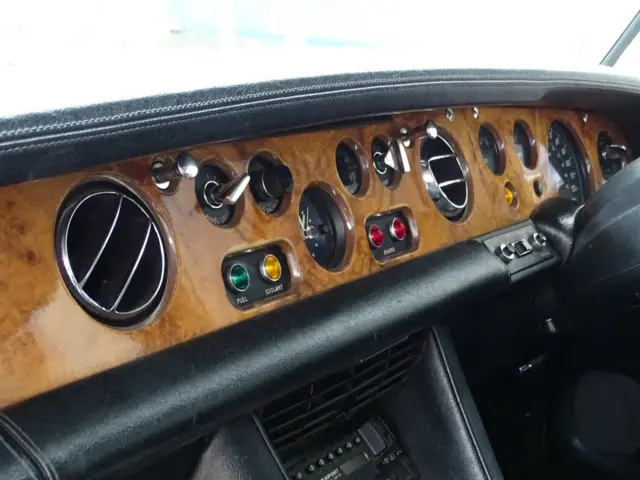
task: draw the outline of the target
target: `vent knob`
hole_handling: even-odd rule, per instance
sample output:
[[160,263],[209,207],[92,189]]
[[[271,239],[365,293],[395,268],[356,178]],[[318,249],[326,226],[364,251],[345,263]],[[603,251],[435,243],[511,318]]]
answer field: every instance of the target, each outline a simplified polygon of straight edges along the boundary
[[151,167],[151,174],[154,184],[159,188],[164,190],[168,188],[171,182],[178,180],[182,178],[189,179],[195,178],[198,172],[198,168],[197,161],[189,154],[183,151],[175,160],[171,160],[164,162],[154,162]]

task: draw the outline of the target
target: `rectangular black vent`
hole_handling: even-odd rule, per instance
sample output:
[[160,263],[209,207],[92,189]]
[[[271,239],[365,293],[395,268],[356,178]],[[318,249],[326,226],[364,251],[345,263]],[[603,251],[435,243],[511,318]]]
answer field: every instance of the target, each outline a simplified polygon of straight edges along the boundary
[[346,420],[378,398],[406,380],[410,371],[418,362],[424,349],[425,342],[424,333],[413,335],[349,368],[324,377],[277,400],[266,406],[259,414],[264,428],[273,445],[283,459],[287,458],[289,454],[317,438],[338,420]]

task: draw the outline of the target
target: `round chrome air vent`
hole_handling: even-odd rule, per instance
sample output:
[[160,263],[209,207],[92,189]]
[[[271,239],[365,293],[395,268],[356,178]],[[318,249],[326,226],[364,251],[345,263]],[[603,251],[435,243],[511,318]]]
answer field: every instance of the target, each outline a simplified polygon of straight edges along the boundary
[[136,326],[146,321],[160,302],[166,290],[167,278],[167,258],[165,246],[156,221],[142,201],[130,190],[119,183],[108,181],[93,181],[81,185],[69,194],[63,203],[57,219],[55,235],[55,247],[59,267],[69,291],[85,310],[98,320],[110,326],[124,328]]
[[424,184],[435,205],[446,218],[452,221],[460,219],[464,214],[467,208],[469,192],[466,172],[454,149],[447,140],[435,132],[434,136],[427,136],[422,140],[420,162]]

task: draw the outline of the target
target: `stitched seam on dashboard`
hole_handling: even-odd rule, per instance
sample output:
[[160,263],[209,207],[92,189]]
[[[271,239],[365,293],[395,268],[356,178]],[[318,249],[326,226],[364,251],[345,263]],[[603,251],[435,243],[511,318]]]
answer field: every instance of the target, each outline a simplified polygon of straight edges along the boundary
[[58,480],[59,478],[56,470],[53,465],[39,448],[23,430],[5,414],[0,411],[0,424],[4,425],[6,432],[24,449],[26,454],[30,456],[33,461],[37,463],[36,467],[40,466],[43,471],[44,477],[48,480]]
[[[220,107],[234,110],[221,113],[212,113],[205,115],[201,112],[186,112],[181,115],[190,115],[190,117],[176,120],[156,119],[146,119],[138,122],[148,122],[147,125],[121,129],[111,132],[102,132],[91,135],[84,135],[80,132],[68,132],[63,135],[75,136],[71,138],[45,142],[32,141],[32,144],[3,149],[0,145],[0,155],[9,153],[25,151],[40,148],[66,144],[123,134],[164,125],[174,125],[195,120],[204,120],[233,115],[240,112],[244,113],[275,108],[284,105],[294,103],[306,103],[320,99],[331,99],[345,96],[369,94],[373,89],[369,89],[356,92],[333,92],[329,95],[323,93],[313,97],[294,98],[267,100],[262,102],[278,102],[270,104],[252,107],[247,106],[252,104],[240,105],[233,105]],[[425,88],[432,88],[437,85],[431,84],[416,84],[407,86],[403,88],[395,88],[396,91],[407,91]],[[455,84],[451,87],[464,88],[470,86],[467,84]],[[388,86],[376,87],[377,90],[387,90]],[[526,84],[540,83],[536,81],[527,81]],[[99,126],[95,128],[107,128],[116,126]],[[487,82],[477,82],[482,85]],[[23,143],[30,140],[23,139]]]
[[273,97],[271,100],[278,100],[277,95],[311,92],[320,94],[333,92],[323,90],[352,87],[371,88],[366,86],[376,83],[379,88],[386,89],[405,85],[409,82],[418,82],[422,85],[430,85],[460,83],[493,83],[564,84],[598,87],[614,87],[635,90],[639,90],[638,86],[629,83],[574,79],[556,79],[550,78],[534,79],[502,78],[498,76],[490,75],[482,79],[475,79],[471,73],[468,77],[464,75],[445,75],[438,77],[411,77],[403,78],[402,82],[394,83],[399,79],[382,79],[362,80],[322,85],[314,85],[243,95],[235,96],[208,101],[189,103],[178,105],[146,109],[126,113],[68,122],[39,126],[0,131],[0,138],[29,133],[42,133],[54,130],[113,121],[157,113],[167,113],[195,108],[208,107],[223,104],[229,104],[235,101],[240,101]]
[[492,479],[488,467],[485,462],[468,419],[461,400],[449,366],[445,359],[446,358],[440,337],[440,336],[436,329],[432,330],[438,349],[438,353],[441,358],[447,377],[448,382],[454,395],[455,400],[469,436],[478,460],[487,479]]
[[0,432],[0,443],[2,443],[9,452],[13,455],[29,474],[30,477],[35,480],[40,480],[41,477],[38,475],[37,470],[34,470],[34,466],[27,460],[22,457],[4,438]]
[[[214,113],[204,116],[194,116],[197,112],[186,113],[183,115],[192,115],[188,118],[183,118],[174,120],[164,121],[160,119],[148,120],[149,124],[143,126],[121,129],[110,132],[104,132],[78,137],[38,143],[3,149],[0,145],[0,155],[8,153],[30,150],[38,148],[47,147],[111,136],[167,125],[173,125],[198,120],[221,118],[241,113],[245,114],[250,112],[276,108],[287,104],[298,103],[307,103],[313,101],[318,100],[318,97],[308,97],[300,99],[288,99],[275,104],[271,104],[249,107],[240,105],[225,107],[234,109],[230,111]],[[343,97],[348,92],[339,92],[329,96],[324,96],[323,99],[328,99]],[[401,89],[395,89],[398,91],[408,91],[423,87],[415,85]],[[347,94],[351,95],[367,95],[370,91]],[[77,133],[68,133],[65,135],[81,135]]]

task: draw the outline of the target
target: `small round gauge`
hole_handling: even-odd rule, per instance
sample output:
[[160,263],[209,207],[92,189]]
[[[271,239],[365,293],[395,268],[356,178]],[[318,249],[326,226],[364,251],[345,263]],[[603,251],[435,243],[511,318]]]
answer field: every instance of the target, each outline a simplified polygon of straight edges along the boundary
[[479,145],[483,159],[487,167],[493,174],[498,175],[501,173],[501,160],[500,149],[497,141],[493,133],[485,125],[479,128]]
[[344,257],[346,246],[346,227],[337,205],[329,194],[320,187],[309,187],[302,194],[299,206],[299,227],[308,250],[316,262],[323,267],[329,269],[337,267]]
[[518,157],[525,167],[532,169],[534,166],[534,158],[532,146],[533,142],[525,126],[520,122],[515,122],[514,127],[513,134],[515,150]]
[[554,182],[559,195],[573,200],[581,204],[585,202],[588,197],[587,176],[585,170],[584,163],[574,139],[567,127],[557,122],[553,122],[550,127],[548,137],[548,154],[551,167],[552,181]]
[[338,173],[340,179],[345,188],[351,195],[355,195],[359,193],[362,187],[362,182],[363,178],[362,171],[358,156],[350,144],[346,142],[341,142],[336,149],[336,166]]
[[371,146],[373,163],[374,168],[379,179],[386,187],[391,188],[396,184],[398,175],[396,171],[384,163],[385,157],[389,151],[389,144],[383,139],[377,136],[373,141]]
[[612,138],[608,132],[603,131],[599,134],[597,142],[599,160],[604,179],[607,180],[624,167],[626,163],[626,156],[627,152],[625,147],[621,145],[614,145]]

